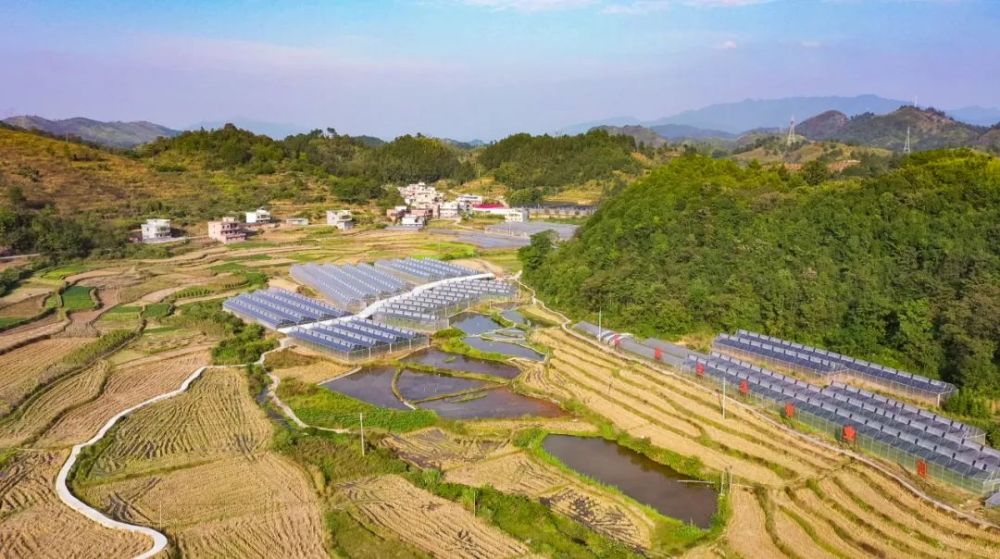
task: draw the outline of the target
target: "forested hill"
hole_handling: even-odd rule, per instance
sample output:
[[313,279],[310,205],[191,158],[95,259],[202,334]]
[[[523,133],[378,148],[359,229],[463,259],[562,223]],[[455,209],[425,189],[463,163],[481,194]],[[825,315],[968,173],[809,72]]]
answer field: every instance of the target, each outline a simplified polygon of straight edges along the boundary
[[742,168],[732,162],[685,155],[654,172],[607,201],[574,240],[552,250],[537,237],[522,253],[527,279],[549,302],[581,316],[595,316],[601,306],[606,324],[638,333],[678,336],[748,328],[881,361],[935,377],[940,377],[997,395],[1000,384],[1000,159],[966,150],[925,152],[903,160],[899,167],[876,177],[807,185],[799,176],[780,169]]

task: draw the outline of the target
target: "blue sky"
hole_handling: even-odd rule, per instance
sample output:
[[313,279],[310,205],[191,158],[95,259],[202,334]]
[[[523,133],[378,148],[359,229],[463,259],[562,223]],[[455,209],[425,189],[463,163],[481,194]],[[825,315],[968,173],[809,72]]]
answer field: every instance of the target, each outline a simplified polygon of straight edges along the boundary
[[464,139],[493,138],[517,131],[545,132],[578,122],[623,115],[652,119],[717,102],[799,95],[850,95],[870,93],[948,108],[970,105],[1000,106],[1000,0],[974,0],[290,0],[105,0],[49,1],[6,0],[0,4],[0,76],[0,115],[29,113],[54,118],[76,116],[120,120],[149,120],[175,127],[239,117],[390,137],[411,131]]

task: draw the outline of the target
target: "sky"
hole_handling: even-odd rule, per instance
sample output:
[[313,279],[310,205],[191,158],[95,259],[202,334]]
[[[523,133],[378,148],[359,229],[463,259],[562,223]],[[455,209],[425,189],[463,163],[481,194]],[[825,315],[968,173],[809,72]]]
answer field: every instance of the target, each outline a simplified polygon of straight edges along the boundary
[[548,132],[573,124],[624,115],[649,120],[714,103],[785,96],[874,94],[944,108],[1000,104],[1000,0],[167,0],[2,0],[0,10],[0,117],[31,113],[50,118],[82,116],[103,120],[147,120],[175,128],[238,118],[388,138],[416,132],[464,140],[497,138],[517,131]]

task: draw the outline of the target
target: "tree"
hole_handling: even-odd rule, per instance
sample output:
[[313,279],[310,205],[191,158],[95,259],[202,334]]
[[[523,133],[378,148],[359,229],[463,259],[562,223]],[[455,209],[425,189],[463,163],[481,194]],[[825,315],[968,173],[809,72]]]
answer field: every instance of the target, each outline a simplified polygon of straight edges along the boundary
[[526,274],[530,274],[539,269],[553,250],[555,241],[554,240],[555,234],[551,231],[542,231],[531,236],[529,245],[519,249],[518,256],[524,268]]
[[825,164],[818,160],[812,160],[803,165],[800,172],[807,184],[814,186],[826,181],[830,177],[830,172]]

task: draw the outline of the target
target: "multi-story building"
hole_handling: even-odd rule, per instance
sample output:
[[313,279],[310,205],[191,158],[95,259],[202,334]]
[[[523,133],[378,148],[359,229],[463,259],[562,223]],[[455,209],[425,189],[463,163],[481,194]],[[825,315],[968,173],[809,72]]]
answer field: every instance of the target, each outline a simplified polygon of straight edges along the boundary
[[272,216],[270,212],[262,207],[252,212],[245,212],[246,222],[249,225],[263,225],[270,224],[272,220]]
[[213,239],[225,244],[243,241],[246,239],[246,233],[235,217],[225,217],[221,220],[208,222],[208,236]]
[[422,182],[414,184],[411,184],[404,187],[399,187],[399,191],[407,205],[411,206],[415,205],[434,204],[441,201],[443,197],[434,186],[429,186]]
[[327,224],[335,227],[341,230],[347,230],[352,228],[354,224],[353,220],[353,216],[350,210],[343,209],[341,210],[330,210],[326,212],[326,216]]
[[171,239],[171,222],[169,219],[155,218],[151,218],[141,225],[141,234],[143,242],[159,242]]
[[484,200],[483,196],[466,194],[457,196],[454,201],[459,204],[459,208],[462,210],[466,210],[475,205],[483,204]]

